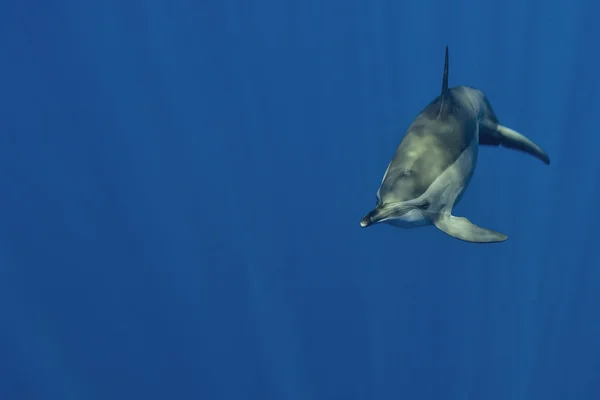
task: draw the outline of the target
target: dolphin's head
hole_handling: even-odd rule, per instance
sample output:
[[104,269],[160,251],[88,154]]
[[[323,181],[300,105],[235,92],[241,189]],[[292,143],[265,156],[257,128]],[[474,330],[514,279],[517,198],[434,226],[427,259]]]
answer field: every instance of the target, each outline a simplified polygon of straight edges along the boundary
[[391,163],[384,175],[381,186],[376,195],[376,206],[360,220],[360,225],[364,228],[379,223],[387,223],[397,227],[410,228],[427,225],[429,220],[427,216],[431,211],[430,203],[424,193],[429,185],[429,180],[434,179],[426,175],[406,168],[394,167]]
[[375,208],[362,218],[360,222],[361,227],[365,228],[371,225],[379,223],[387,223],[397,227],[408,228],[414,228],[431,224],[428,211],[429,203],[425,201],[413,201],[389,203],[378,202]]

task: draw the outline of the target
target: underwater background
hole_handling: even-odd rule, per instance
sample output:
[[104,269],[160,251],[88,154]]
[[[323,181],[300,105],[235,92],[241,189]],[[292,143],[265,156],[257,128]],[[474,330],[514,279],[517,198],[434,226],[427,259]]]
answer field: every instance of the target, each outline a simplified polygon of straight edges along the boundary
[[[234,399],[295,399],[600,400],[600,205],[598,3],[590,1],[325,1],[57,0],[5,2],[0,7],[0,400]],[[502,123],[528,136],[546,150],[553,162],[548,166],[526,154],[503,148],[481,147],[474,177],[455,213],[510,237],[505,243],[478,245],[460,242],[431,227],[403,231],[384,224],[361,230],[359,220],[375,205],[375,194],[387,165],[408,125],[422,108],[440,92],[445,45],[450,48],[450,85],[472,85],[485,91]]]

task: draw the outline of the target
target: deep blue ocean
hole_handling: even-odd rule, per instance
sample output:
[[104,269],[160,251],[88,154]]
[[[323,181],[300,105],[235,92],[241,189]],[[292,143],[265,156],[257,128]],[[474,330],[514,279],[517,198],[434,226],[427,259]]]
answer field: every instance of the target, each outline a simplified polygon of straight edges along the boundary
[[[600,400],[600,103],[598,2],[590,1],[479,1],[203,0],[53,1],[4,1],[0,15],[0,400],[410,400]],[[549,166],[526,154],[501,147],[481,147],[476,172],[455,214],[508,235],[507,242],[481,245],[458,241],[431,227],[407,230],[381,224],[363,230],[358,222],[373,206],[384,171],[407,128],[422,108],[441,92],[445,45],[450,49],[450,86],[467,85],[484,90],[501,122],[537,142],[553,160]]]

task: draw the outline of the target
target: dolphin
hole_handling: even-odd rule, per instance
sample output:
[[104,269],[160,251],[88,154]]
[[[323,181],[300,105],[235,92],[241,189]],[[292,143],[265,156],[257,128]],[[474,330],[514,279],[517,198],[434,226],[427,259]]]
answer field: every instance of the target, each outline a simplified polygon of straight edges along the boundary
[[377,195],[376,206],[361,219],[360,225],[364,228],[380,222],[403,228],[414,228],[433,225],[446,234],[459,240],[475,243],[489,243],[505,241],[508,237],[504,234],[477,226],[466,218],[452,215],[453,208],[459,202],[471,179],[477,163],[479,145],[505,147],[528,153],[548,165],[550,160],[547,154],[536,144],[518,132],[500,124],[486,96],[478,89],[466,86],[448,87],[448,69],[449,65],[448,46],[446,46],[443,80],[441,94],[423,109],[408,128],[384,174]]

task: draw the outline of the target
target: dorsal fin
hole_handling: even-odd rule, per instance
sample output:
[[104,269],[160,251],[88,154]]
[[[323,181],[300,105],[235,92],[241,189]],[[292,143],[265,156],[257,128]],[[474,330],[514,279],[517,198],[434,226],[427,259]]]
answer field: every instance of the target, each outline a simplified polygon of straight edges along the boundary
[[444,114],[446,110],[445,106],[449,104],[449,99],[448,76],[449,62],[448,47],[446,44],[445,57],[445,61],[444,68],[442,89],[441,94],[439,97],[439,109],[438,113],[437,118],[439,118]]
[[448,74],[449,62],[448,47],[446,44],[445,55],[445,60],[443,78],[443,82],[441,94],[443,98],[444,96],[448,90]]

